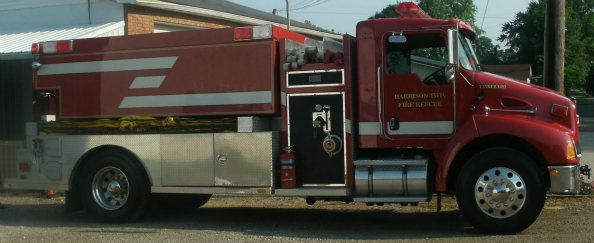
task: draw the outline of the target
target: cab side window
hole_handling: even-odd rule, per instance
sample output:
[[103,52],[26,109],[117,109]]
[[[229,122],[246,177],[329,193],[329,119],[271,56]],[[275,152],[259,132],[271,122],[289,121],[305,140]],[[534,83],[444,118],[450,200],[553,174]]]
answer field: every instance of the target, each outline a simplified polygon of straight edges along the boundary
[[444,76],[442,79],[440,70],[444,69],[447,59],[447,50],[445,40],[445,34],[441,33],[405,33],[406,41],[398,43],[390,43],[387,39],[385,40],[386,46],[386,71],[391,74],[407,74],[412,73],[418,75],[420,80],[427,85],[445,85],[450,82]]
[[386,58],[387,60],[387,71],[391,74],[406,74],[411,73],[411,56],[410,51],[392,51],[388,53],[387,54]]

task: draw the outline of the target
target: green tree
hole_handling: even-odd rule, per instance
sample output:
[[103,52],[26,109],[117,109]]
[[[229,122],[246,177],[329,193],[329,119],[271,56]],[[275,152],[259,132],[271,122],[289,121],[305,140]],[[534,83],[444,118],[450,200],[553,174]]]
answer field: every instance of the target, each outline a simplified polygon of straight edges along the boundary
[[485,35],[485,31],[484,31],[477,27],[476,29],[477,35],[476,39],[475,39],[474,43],[476,46],[475,51],[476,49],[476,54],[479,61],[483,60],[489,55],[494,52],[493,51],[495,46],[493,44],[491,39],[486,36]]
[[369,19],[390,18],[400,17],[400,15],[396,13],[395,9],[397,5],[398,4],[389,4],[383,9],[379,12],[377,12],[373,15],[368,18]]
[[305,24],[313,27],[318,27],[314,24],[309,20],[305,20],[304,22]]
[[499,45],[497,45],[497,56],[501,61],[506,62],[517,62],[517,60],[515,58],[515,52],[511,49],[507,49],[501,50]]
[[[305,20],[304,23],[307,25],[311,26],[315,28],[321,28],[319,27],[314,24],[309,20]],[[339,32],[337,32],[333,29],[331,29],[330,32],[337,34],[342,34]],[[326,28],[325,30],[327,30]]]
[[[422,9],[433,18],[440,19],[446,19],[457,18],[467,23],[474,25],[476,20],[475,16],[478,8],[474,5],[472,0],[424,0],[419,3],[419,7]],[[400,1],[395,4],[390,4],[380,11],[369,17],[369,19],[386,18],[400,17],[395,10]]]
[[[594,61],[594,0],[573,0],[571,1],[566,1],[566,26],[567,32],[565,42],[565,55],[564,90],[568,91],[572,88],[583,88],[585,85],[585,79],[593,65]],[[532,65],[534,74],[539,75],[543,73],[544,59],[544,37],[546,9],[546,0],[539,0],[530,2],[526,11],[517,13],[515,20],[503,24],[502,33],[498,40],[506,43],[512,59],[516,59],[518,63],[528,63]]]

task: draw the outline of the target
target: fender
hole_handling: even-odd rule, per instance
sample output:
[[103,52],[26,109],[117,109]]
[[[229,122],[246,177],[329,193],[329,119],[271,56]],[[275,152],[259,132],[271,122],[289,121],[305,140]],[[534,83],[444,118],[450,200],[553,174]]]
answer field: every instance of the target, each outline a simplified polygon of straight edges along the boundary
[[566,148],[568,143],[578,139],[575,132],[567,128],[560,126],[555,123],[548,123],[535,119],[528,119],[524,116],[510,116],[495,114],[487,116],[474,116],[480,137],[492,134],[507,134],[515,136],[525,140],[538,149],[550,165],[566,165],[579,163],[580,159],[578,158],[571,160],[567,158],[567,153]]
[[152,187],[154,185],[152,176],[148,167],[147,166],[138,154],[123,146],[115,145],[100,145],[88,150],[81,155],[75,164],[72,169],[72,173],[70,175],[68,183],[69,190],[75,190],[75,184],[78,184],[80,179],[79,177],[81,172],[87,164],[87,160],[99,153],[109,150],[120,150],[129,154],[135,157],[142,167],[143,167]]
[[457,130],[456,134],[446,148],[437,150],[434,151],[434,155],[439,164],[444,166],[438,166],[438,168],[435,185],[437,190],[442,192],[446,190],[446,185],[447,175],[451,164],[455,157],[461,149],[473,140],[479,137],[479,135],[476,124],[474,119],[468,119],[466,123],[465,123]]
[[548,123],[533,119],[526,119],[525,116],[513,116],[494,114],[489,116],[479,115],[475,115],[459,129],[456,135],[444,150],[434,152],[435,157],[441,166],[438,167],[436,182],[436,187],[437,191],[445,191],[448,172],[455,156],[470,142],[480,137],[495,134],[506,134],[518,137],[533,145],[543,156],[549,164],[562,165],[579,163],[579,159],[568,160],[566,149],[567,143],[575,140],[575,133],[569,129]]

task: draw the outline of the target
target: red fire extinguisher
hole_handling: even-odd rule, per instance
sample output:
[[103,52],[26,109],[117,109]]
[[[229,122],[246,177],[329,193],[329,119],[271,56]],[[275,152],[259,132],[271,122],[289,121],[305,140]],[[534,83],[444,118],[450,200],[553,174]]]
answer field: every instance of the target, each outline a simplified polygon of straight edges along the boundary
[[291,189],[296,188],[296,172],[295,155],[291,149],[292,145],[283,149],[285,152],[280,155],[281,167],[280,173],[281,179],[281,188],[286,189]]

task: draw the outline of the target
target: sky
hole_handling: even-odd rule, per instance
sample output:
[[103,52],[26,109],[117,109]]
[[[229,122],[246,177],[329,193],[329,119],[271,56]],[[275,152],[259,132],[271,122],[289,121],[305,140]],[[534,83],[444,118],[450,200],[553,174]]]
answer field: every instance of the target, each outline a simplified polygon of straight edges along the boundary
[[[355,29],[357,22],[367,19],[376,12],[379,12],[389,4],[397,3],[397,0],[289,0],[291,5],[290,10],[291,19],[302,22],[309,19],[314,25],[328,30],[355,35]],[[503,44],[495,40],[501,33],[501,28],[503,24],[514,20],[516,13],[525,11],[528,5],[533,0],[473,0],[478,9],[476,19],[476,24],[486,31],[486,36],[490,38],[495,45]],[[228,0],[236,3],[263,11],[271,13],[273,9],[286,10],[286,0]],[[278,14],[286,17],[286,11],[282,11]]]

